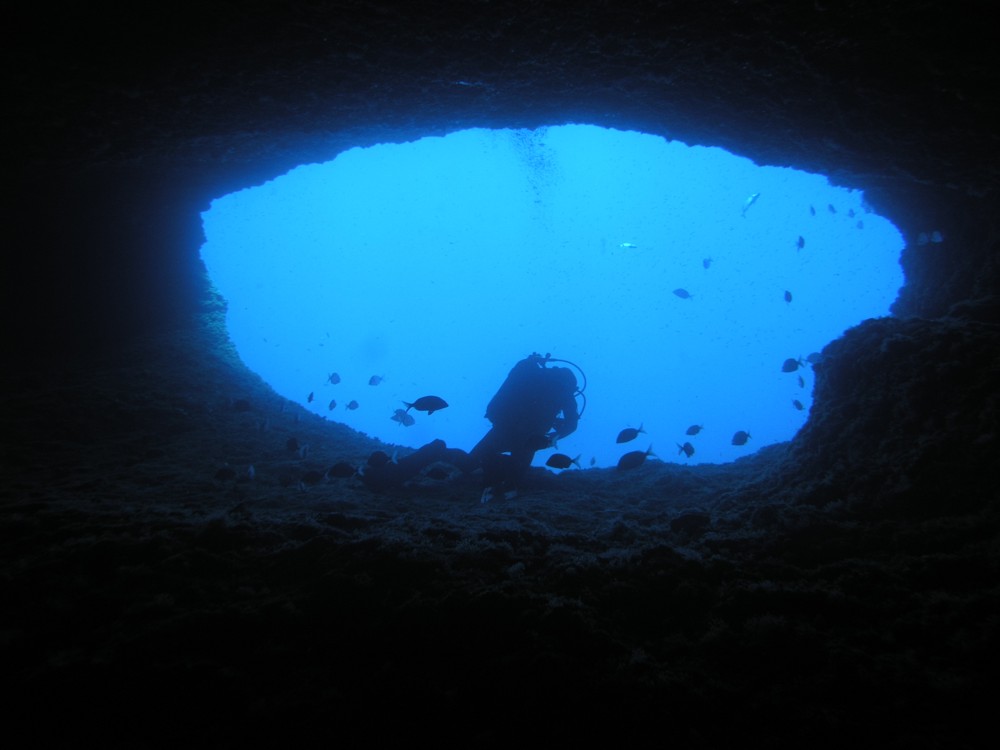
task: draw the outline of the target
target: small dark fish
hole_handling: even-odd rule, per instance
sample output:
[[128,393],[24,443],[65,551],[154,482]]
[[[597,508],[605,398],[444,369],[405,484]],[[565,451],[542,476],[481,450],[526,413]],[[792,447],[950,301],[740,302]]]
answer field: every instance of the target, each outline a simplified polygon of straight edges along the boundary
[[369,378],[369,386],[376,386],[380,384],[383,380],[383,376],[374,375]]
[[790,291],[786,290],[784,293],[784,299],[786,303],[790,303],[792,300],[792,295]]
[[305,459],[309,452],[309,444],[302,444],[299,449],[297,453],[300,459]]
[[397,421],[402,426],[411,426],[415,423],[415,419],[404,410],[402,409],[396,409],[394,413],[390,418],[393,421]]
[[645,461],[647,457],[651,456],[656,457],[652,452],[652,445],[645,451],[634,451],[624,454],[619,460],[617,466],[618,470],[628,470],[636,468],[642,465]]
[[298,451],[300,446],[298,440],[294,437],[290,437],[286,442],[286,448],[290,451]]
[[407,408],[407,412],[411,408],[421,411],[425,411],[430,415],[436,411],[447,407],[449,405],[442,398],[435,396],[423,396],[411,403],[403,401]]
[[800,374],[797,378],[799,387],[804,389],[805,383],[805,382],[802,376]]
[[855,212],[853,209],[849,209],[848,214],[849,217],[852,218],[855,216]]
[[450,472],[440,466],[435,466],[425,472],[425,476],[431,479],[437,480],[439,481],[448,479],[450,476]]
[[809,208],[811,216],[815,216],[816,214],[815,208],[814,208],[811,204]]
[[255,478],[256,472],[255,468],[251,463],[246,471],[246,475],[249,480],[253,480]]
[[792,402],[792,406],[793,405],[795,409],[800,410],[800,411],[804,409],[804,405],[798,400],[793,398]]
[[304,473],[300,478],[301,483],[307,486],[314,486],[324,479],[324,475],[319,472],[314,470],[311,470]]
[[581,456],[579,454],[576,458],[571,458],[565,454],[557,453],[549,457],[545,464],[553,468],[564,470],[568,468],[572,465],[576,465],[579,469],[580,467],[578,462]]
[[828,208],[827,206],[829,212],[834,214],[837,213],[836,209],[832,204],[828,204]]
[[221,481],[226,481],[236,479],[236,471],[229,467],[223,467],[218,469],[214,476],[215,479]]
[[859,219],[856,223],[856,228],[860,230],[864,228],[864,221]]
[[823,360],[823,355],[818,352],[814,352],[809,354],[806,358],[806,360],[809,364],[813,365],[817,364]]
[[345,406],[349,410],[354,410],[358,408],[359,406],[358,402],[356,400],[352,400]]
[[679,454],[683,453],[689,458],[696,452],[693,446],[690,442],[686,442],[682,445],[677,443],[679,450]]
[[682,288],[678,288],[673,290],[673,294],[682,299],[690,299],[694,297],[686,290]]
[[710,266],[713,260],[712,258],[708,257],[709,258],[704,258],[702,262],[703,266],[703,268],[708,269]]
[[746,431],[737,431],[734,435],[732,439],[732,445],[743,446],[751,437],[750,433]]
[[596,457],[592,457],[590,460],[589,465],[592,467],[596,465]]
[[342,380],[337,372],[333,372],[328,375],[328,382],[331,384],[337,384]]
[[307,398],[307,402],[310,403],[314,400],[314,392],[310,392]]
[[796,244],[797,249],[799,250],[803,249],[805,245],[805,241],[803,237],[799,235]]
[[341,461],[330,467],[326,472],[326,476],[329,478],[348,478],[354,476],[357,472],[356,468],[351,464],[345,461]]
[[699,434],[702,429],[703,429],[703,425],[690,425],[686,431],[686,435],[689,435],[693,436]]
[[337,402],[336,404],[336,400],[331,400],[328,405],[328,410],[332,410],[336,408]]
[[794,372],[804,365],[801,359],[796,359],[790,358],[785,360],[781,368],[781,372],[789,373]]
[[620,431],[616,439],[616,443],[623,443],[628,442],[636,438],[641,433],[645,433],[642,423],[639,428],[626,428]]
[[395,463],[395,459],[385,452],[381,450],[376,450],[367,458],[367,465],[374,468],[377,468],[391,462]]

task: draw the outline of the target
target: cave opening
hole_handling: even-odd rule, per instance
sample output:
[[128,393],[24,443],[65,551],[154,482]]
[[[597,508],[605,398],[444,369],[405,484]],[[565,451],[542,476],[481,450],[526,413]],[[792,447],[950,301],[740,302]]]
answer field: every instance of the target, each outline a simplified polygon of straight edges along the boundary
[[[586,374],[586,409],[577,431],[558,447],[585,466],[614,466],[624,451],[650,447],[663,460],[691,463],[731,461],[793,436],[809,417],[813,380],[811,364],[827,343],[864,319],[887,315],[904,281],[899,259],[904,240],[889,220],[872,212],[861,191],[831,185],[826,177],[783,167],[763,167],[718,148],[693,147],[657,136],[584,125],[566,125],[527,130],[466,130],[411,142],[350,149],[326,164],[303,165],[262,185],[217,198],[202,216],[206,240],[201,252],[211,280],[228,303],[227,330],[242,359],[281,395],[387,443],[415,447],[437,438],[467,450],[486,432],[485,406],[515,362],[534,351],[576,362]],[[446,398],[450,406],[405,426],[391,419],[397,407],[429,393]],[[617,444],[616,437],[624,427],[643,428],[633,444]],[[731,441],[738,430],[752,435],[744,446]]]

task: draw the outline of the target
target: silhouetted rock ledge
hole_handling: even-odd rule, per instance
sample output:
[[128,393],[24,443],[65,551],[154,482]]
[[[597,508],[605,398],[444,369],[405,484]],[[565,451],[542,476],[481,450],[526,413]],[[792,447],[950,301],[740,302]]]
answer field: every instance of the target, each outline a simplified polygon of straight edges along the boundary
[[[8,744],[67,747],[219,747],[424,743],[484,747],[547,744],[592,746],[974,748],[991,744],[999,642],[998,332],[997,45],[978,8],[924,1],[617,3],[588,1],[262,2],[17,8],[9,20],[5,175],[4,367],[0,372],[0,635]],[[200,216],[212,199],[354,147],[479,127],[532,127],[571,122],[591,123],[728,149],[763,164],[799,167],[855,189],[903,232],[906,282],[890,318],[866,321],[825,347],[810,417],[795,439],[723,466],[647,462],[641,469],[534,473],[532,490],[513,501],[481,505],[475,481],[423,482],[391,493],[371,494],[355,479],[315,479],[335,461],[360,462],[378,443],[285,402],[241,364],[224,333],[225,302],[212,290],[199,260]],[[291,436],[311,447],[303,458],[285,447]],[[919,234],[939,230],[945,242],[921,245]]]

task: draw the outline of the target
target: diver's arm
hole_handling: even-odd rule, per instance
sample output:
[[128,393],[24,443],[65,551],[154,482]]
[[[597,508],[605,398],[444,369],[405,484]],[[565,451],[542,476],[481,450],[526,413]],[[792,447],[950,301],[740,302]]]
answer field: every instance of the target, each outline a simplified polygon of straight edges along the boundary
[[556,431],[556,435],[557,439],[565,437],[574,432],[577,428],[579,417],[577,411],[575,398],[570,397],[569,401],[563,405],[562,410],[563,417],[556,419],[553,426]]

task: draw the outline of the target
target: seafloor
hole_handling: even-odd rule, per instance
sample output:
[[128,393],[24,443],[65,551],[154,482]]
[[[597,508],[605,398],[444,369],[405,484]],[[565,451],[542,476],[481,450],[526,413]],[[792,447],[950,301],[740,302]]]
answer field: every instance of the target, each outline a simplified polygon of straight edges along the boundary
[[[878,465],[863,420],[899,419],[901,428],[873,431],[878,440],[905,440],[909,425],[891,411],[941,373],[908,380],[882,417],[875,403],[822,411],[827,377],[818,369],[817,409],[804,436],[730,465],[692,467],[651,461],[637,470],[538,471],[528,492],[515,500],[480,504],[477,479],[425,480],[392,493],[374,494],[355,478],[301,485],[302,475],[343,460],[360,463],[377,444],[281,399],[237,361],[215,310],[195,326],[126,344],[97,364],[38,372],[11,370],[3,408],[2,641],[10,728],[28,732],[25,746],[232,747],[253,744],[375,744],[421,738],[476,747],[544,742],[701,747],[972,747],[993,709],[1000,600],[996,468],[973,481],[949,473],[947,461],[977,447],[935,444],[925,428],[907,466]],[[907,344],[906,326],[948,326],[947,321],[872,321],[867,334],[889,342],[880,349],[858,332],[851,341],[878,359]],[[962,367],[961,349],[988,354],[979,382],[988,394],[994,359],[967,320],[949,356]],[[824,429],[844,435],[842,470],[817,468]],[[966,387],[951,418],[993,413]],[[874,394],[861,357],[838,359],[859,372],[836,375]],[[292,436],[311,447],[304,459],[285,446]],[[981,450],[991,451],[996,435],[980,431]],[[870,361],[891,381],[899,372]],[[215,478],[227,466],[237,478]]]

